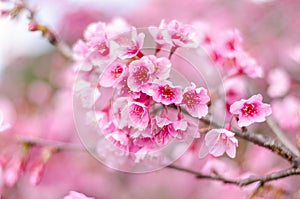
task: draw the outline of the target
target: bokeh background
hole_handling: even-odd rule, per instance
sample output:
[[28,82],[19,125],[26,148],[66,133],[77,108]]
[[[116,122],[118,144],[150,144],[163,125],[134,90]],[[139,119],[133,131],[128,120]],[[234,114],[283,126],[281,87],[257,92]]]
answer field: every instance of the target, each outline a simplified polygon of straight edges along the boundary
[[[162,19],[170,20],[176,19],[189,24],[200,22],[205,23],[216,33],[235,28],[241,31],[244,47],[257,61],[263,68],[266,73],[275,67],[284,68],[295,81],[300,81],[300,1],[293,0],[138,0],[32,0],[28,2],[31,7],[37,9],[37,19],[51,28],[65,41],[70,45],[82,36],[84,29],[90,22],[99,21],[108,22],[117,17],[122,17],[135,27],[146,27],[150,25],[158,25]],[[2,153],[9,153],[17,160],[22,150],[9,135],[25,138],[39,138],[81,145],[74,126],[72,108],[72,82],[74,78],[72,63],[59,54],[38,32],[28,32],[26,14],[22,13],[18,18],[11,20],[4,18],[0,19],[0,107],[5,117],[5,121],[12,124],[12,128],[5,134],[1,135],[0,145]],[[151,199],[155,198],[166,199],[208,199],[220,197],[236,199],[246,198],[256,186],[251,186],[243,188],[205,180],[199,180],[190,175],[176,171],[165,169],[151,173],[138,175],[119,172],[106,167],[96,160],[85,151],[78,149],[62,151],[54,154],[46,164],[44,173],[39,184],[35,186],[30,184],[30,169],[22,175],[14,186],[3,189],[3,198],[8,199],[14,198],[19,199],[27,198],[60,199],[72,189],[100,199],[111,199],[115,198],[124,199]],[[236,177],[247,176],[253,173],[262,174],[288,166],[282,160],[268,151],[252,145],[241,144],[236,159],[230,160],[225,157],[217,159],[210,157],[201,160],[197,159],[199,146],[194,146],[176,163],[181,165],[201,171],[210,171],[214,169],[228,177]],[[299,177],[293,177],[272,183],[278,187],[294,193],[281,198],[300,198],[300,182]],[[290,132],[287,136],[294,140],[298,131]],[[31,156],[33,163],[40,153],[37,149],[37,156]],[[257,84],[262,85],[267,80],[259,80]],[[265,92],[266,87],[262,86],[258,90]],[[275,195],[265,195],[264,198],[270,198]]]

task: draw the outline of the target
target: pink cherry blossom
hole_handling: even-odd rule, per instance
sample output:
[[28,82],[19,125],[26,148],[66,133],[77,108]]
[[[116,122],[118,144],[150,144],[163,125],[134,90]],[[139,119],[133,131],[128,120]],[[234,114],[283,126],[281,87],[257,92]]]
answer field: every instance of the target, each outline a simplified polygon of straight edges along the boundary
[[96,51],[102,55],[105,56],[109,54],[109,50],[108,39],[107,34],[105,28],[105,24],[100,22],[98,23],[94,23],[90,24],[84,33],[84,38],[85,38],[87,42],[86,43],[89,48],[93,51]]
[[129,76],[127,81],[128,85],[128,86],[132,91],[137,92],[141,91],[143,86],[148,83],[150,79],[150,75],[154,72],[154,64],[144,57],[142,59],[133,61],[129,64],[128,69],[129,67]]
[[161,45],[171,44],[172,46],[181,47],[190,47],[194,48],[198,46],[196,38],[195,30],[189,25],[183,24],[175,20],[170,21],[167,25],[164,20],[162,20],[158,28],[154,27],[150,27],[149,30],[151,34],[157,43]]
[[137,129],[142,130],[146,129],[148,125],[149,121],[149,117],[148,112],[149,114],[149,108],[142,103],[136,102],[130,102],[128,106],[128,117],[130,120],[130,126],[131,126]]
[[182,88],[179,86],[172,86],[171,82],[166,81],[160,82],[157,81],[154,83],[148,88],[142,91],[144,92],[150,96],[152,96],[153,100],[159,103],[161,103],[165,105],[175,104],[179,104],[182,100],[183,96],[182,95]]
[[285,95],[289,90],[291,85],[291,81],[289,76],[285,70],[277,68],[270,71],[270,73],[268,75],[268,79],[267,79],[270,86],[269,87],[267,91],[269,96],[273,98],[276,97],[280,97]]
[[121,80],[123,79],[127,72],[127,66],[123,63],[120,61],[115,61],[106,67],[106,68],[101,75],[99,79],[99,85],[105,87],[116,87]]
[[219,39],[218,43],[226,50],[231,51],[241,50],[242,38],[239,31],[236,29],[232,30],[230,30],[226,31],[219,35]]
[[230,113],[235,114],[233,115],[238,115],[238,126],[243,127],[249,126],[251,124],[257,122],[263,122],[265,121],[267,116],[271,115],[272,111],[271,106],[268,104],[262,103],[263,97],[259,94],[257,94],[246,100],[244,99],[241,100],[233,103],[230,107]]
[[202,158],[208,154],[208,153],[216,157],[222,156],[225,152],[229,157],[234,158],[236,155],[236,148],[238,145],[238,140],[234,137],[234,133],[225,129],[213,129],[208,132],[205,136],[204,142],[200,150],[199,157]]
[[108,140],[117,147],[123,150],[128,151],[129,151],[130,147],[130,141],[129,132],[125,130],[118,129],[113,132],[106,135],[105,138]]
[[70,191],[68,195],[62,198],[65,199],[93,199],[95,198],[85,196],[84,194],[78,192],[72,191]]
[[286,130],[294,130],[299,127],[300,123],[300,100],[297,98],[293,96],[288,96],[281,100],[276,100],[272,102],[273,115],[275,120],[276,120],[280,127]]
[[143,46],[144,42],[145,35],[144,33],[140,33],[138,34],[136,29],[133,26],[131,32],[131,39],[126,39],[122,40],[119,42],[120,48],[120,53],[119,58],[123,60],[125,59],[132,58],[138,55]]
[[170,60],[169,59],[165,57],[161,57],[157,58],[156,56],[152,55],[147,55],[149,56],[145,56],[142,58],[150,60],[153,64],[154,66],[154,70],[153,74],[151,74],[152,76],[160,80],[164,80],[168,78],[169,78],[171,69],[171,65],[172,65]]
[[196,86],[193,82],[192,85],[189,87],[185,88],[183,95],[183,98],[181,104],[185,107],[189,114],[193,116],[194,117],[200,118],[206,116],[206,115],[208,112],[208,108],[207,104],[210,100],[210,99],[207,93],[207,90],[201,87],[200,88],[196,88]]
[[170,138],[175,138],[182,139],[183,137],[183,132],[187,130],[188,124],[184,119],[180,119],[176,121],[172,121],[165,117],[156,116],[153,120],[152,123],[152,132],[157,143],[160,144],[166,144],[168,143]]

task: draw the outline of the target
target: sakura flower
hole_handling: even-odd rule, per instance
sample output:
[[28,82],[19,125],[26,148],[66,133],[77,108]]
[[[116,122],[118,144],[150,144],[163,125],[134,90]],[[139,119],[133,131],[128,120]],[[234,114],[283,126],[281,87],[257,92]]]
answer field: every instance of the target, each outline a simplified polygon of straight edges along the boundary
[[270,86],[269,87],[267,91],[269,96],[274,98],[275,97],[280,97],[285,95],[289,90],[291,85],[291,81],[287,72],[281,69],[275,69],[271,71],[268,76],[268,82]]
[[194,48],[198,46],[196,39],[195,31],[193,30],[192,26],[184,24],[181,23],[175,20],[170,21],[167,25],[164,20],[162,20],[158,28],[152,27],[148,28],[150,33],[158,44],[162,45],[171,44],[172,46],[179,47],[190,47]]
[[154,72],[154,67],[153,63],[143,57],[142,59],[133,61],[129,64],[128,69],[129,67],[129,76],[127,81],[128,85],[128,86],[132,91],[137,92],[141,91],[142,87],[146,84],[147,84],[150,79],[150,75]]
[[125,64],[119,61],[116,61],[114,62],[107,66],[108,67],[104,70],[99,79],[99,85],[105,87],[116,87],[118,84],[124,77],[126,75],[127,67]]
[[144,92],[150,96],[152,96],[153,100],[159,103],[161,103],[165,105],[169,105],[175,103],[175,104],[179,104],[182,100],[183,96],[182,95],[182,88],[179,86],[172,86],[171,82],[166,81],[160,82],[157,81],[154,83],[148,88],[142,91]]
[[276,100],[272,103],[273,115],[275,120],[276,120],[280,127],[286,130],[294,130],[299,127],[300,123],[300,100],[297,98],[293,96],[288,96],[281,100]]
[[126,40],[119,43],[120,47],[120,53],[119,58],[123,60],[125,59],[132,58],[138,55],[139,54],[144,42],[145,34],[143,33],[138,34],[136,29],[134,28],[132,28],[131,33],[131,38],[128,42],[128,39],[124,39]]
[[234,133],[225,129],[211,129],[205,136],[204,142],[201,148],[199,153],[199,157],[201,158],[205,157],[208,153],[216,157],[222,156],[225,152],[229,157],[234,158],[236,155],[236,148],[238,145],[238,140],[234,137]]
[[222,47],[226,50],[230,51],[241,50],[242,36],[241,38],[240,32],[236,29],[232,30],[229,30],[220,34],[220,40],[219,42]]
[[84,33],[84,36],[87,42],[86,43],[89,48],[93,51],[96,51],[102,55],[105,56],[109,54],[109,48],[107,34],[105,28],[105,24],[100,22],[101,23],[94,23],[90,24]]
[[237,56],[237,68],[240,74],[245,74],[251,78],[262,78],[264,74],[262,69],[261,66],[258,65],[255,59],[254,59],[247,54],[245,53],[238,53]]
[[267,116],[271,115],[272,111],[271,106],[268,104],[262,103],[263,97],[259,94],[257,94],[246,100],[243,99],[239,101],[233,103],[230,107],[230,113],[237,115],[238,115],[238,126],[240,127],[244,127],[248,126],[253,123],[258,122],[263,122],[265,121]]
[[170,138],[176,138],[181,139],[183,136],[183,132],[187,130],[188,124],[184,119],[180,119],[177,121],[172,121],[170,120],[166,117],[161,117],[157,116],[152,122],[153,126],[152,127],[152,131],[156,141],[159,144],[166,144],[168,143]]
[[128,151],[129,149],[130,144],[130,140],[128,132],[125,130],[121,130],[119,129],[111,133],[106,135],[105,138],[111,142],[113,144],[119,148],[123,150]]
[[200,118],[205,116],[208,112],[208,108],[207,104],[210,100],[210,99],[207,93],[207,90],[201,87],[202,88],[196,88],[196,86],[193,82],[192,85],[184,90],[183,98],[181,104],[185,107],[189,114],[193,116],[194,117]]
[[171,62],[168,58],[164,57],[156,58],[158,57],[151,55],[146,56],[144,57],[147,58],[153,63],[154,67],[154,73],[151,75],[153,76],[160,80],[164,80],[168,78],[169,78],[171,67]]
[[143,104],[144,103],[134,102],[130,102],[128,106],[128,117],[130,121],[130,126],[131,126],[137,129],[142,130],[147,128],[149,121],[149,116],[148,114],[149,110],[147,109],[150,109]]
[[88,56],[90,52],[89,48],[84,41],[80,40],[78,40],[73,46],[73,51],[74,56],[73,56],[76,61],[80,61],[87,57],[88,57]]
[[72,191],[70,191],[68,195],[62,198],[65,199],[93,199],[95,198],[85,196],[84,194],[78,192]]
[[115,99],[111,109],[112,113],[113,119],[114,124],[119,128],[121,128],[121,129],[127,126],[128,126],[129,121],[128,106],[128,97],[120,97],[116,99]]

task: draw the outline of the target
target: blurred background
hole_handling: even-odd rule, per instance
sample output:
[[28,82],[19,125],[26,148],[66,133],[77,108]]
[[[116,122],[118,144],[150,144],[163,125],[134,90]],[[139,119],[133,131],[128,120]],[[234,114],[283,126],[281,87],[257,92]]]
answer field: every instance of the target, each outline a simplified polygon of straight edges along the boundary
[[[240,31],[244,41],[243,45],[247,52],[252,55],[267,73],[273,68],[277,67],[285,69],[295,82],[300,81],[300,1],[290,0],[171,0],[59,0],[31,0],[27,3],[33,8],[37,9],[37,18],[40,23],[48,26],[70,45],[83,36],[84,29],[89,23],[97,21],[108,22],[117,17],[121,17],[136,27],[158,26],[162,19],[170,20],[175,19],[190,24],[199,22],[207,24],[216,33],[235,28]],[[9,138],[9,134],[15,135],[27,138],[38,138],[80,144],[74,125],[72,110],[72,82],[74,78],[72,63],[59,54],[38,32],[28,32],[26,13],[22,13],[16,19],[12,20],[2,17],[0,21],[0,107],[6,121],[13,126],[6,134],[1,135],[0,145],[2,154],[10,153],[13,160],[18,158],[22,152]],[[30,184],[31,169],[23,174],[15,185],[11,187],[3,185],[3,198],[8,199],[38,198],[49,199],[60,199],[70,190],[75,190],[100,199],[118,198],[123,199],[151,199],[155,198],[166,199],[207,199],[216,198],[221,196],[234,199],[247,198],[256,185],[243,188],[205,180],[197,180],[193,176],[176,171],[165,169],[152,173],[137,175],[118,172],[104,166],[83,150],[67,150],[59,153],[55,153],[47,163],[40,183],[35,186]],[[287,166],[282,160],[265,150],[252,145],[242,144],[238,151],[238,157],[232,161],[225,157],[217,159],[211,157],[201,160],[197,158],[199,147],[196,143],[177,163],[201,171],[210,171],[214,169],[226,176],[233,177],[248,176],[252,174],[262,174]],[[294,193],[277,198],[300,198],[300,182],[299,177],[293,177],[273,183],[277,187],[274,192],[261,198],[276,198],[278,191]],[[294,140],[299,128],[293,132],[287,135]],[[266,86],[259,89],[264,92]],[[33,155],[32,162],[37,161]],[[296,96],[300,97],[299,93],[295,92]],[[262,83],[267,80],[258,80]]]

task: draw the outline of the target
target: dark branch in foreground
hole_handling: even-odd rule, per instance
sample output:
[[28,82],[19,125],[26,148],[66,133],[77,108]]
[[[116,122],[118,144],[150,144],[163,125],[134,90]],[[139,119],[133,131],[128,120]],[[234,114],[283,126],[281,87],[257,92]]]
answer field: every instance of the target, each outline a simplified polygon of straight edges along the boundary
[[276,172],[263,176],[244,178],[246,179],[232,179],[220,176],[221,175],[211,174],[204,174],[200,172],[189,169],[174,165],[170,165],[166,167],[172,169],[179,171],[191,174],[195,176],[196,178],[201,179],[205,179],[222,182],[226,184],[233,184],[239,186],[245,186],[258,182],[262,184],[266,183],[267,182],[276,180],[290,176],[295,175],[300,175],[300,168],[290,168]]

